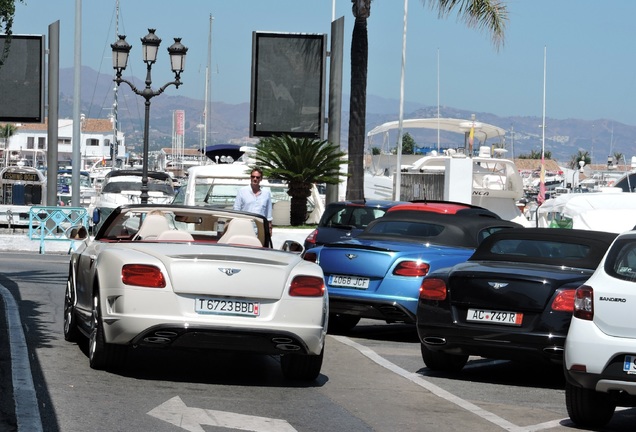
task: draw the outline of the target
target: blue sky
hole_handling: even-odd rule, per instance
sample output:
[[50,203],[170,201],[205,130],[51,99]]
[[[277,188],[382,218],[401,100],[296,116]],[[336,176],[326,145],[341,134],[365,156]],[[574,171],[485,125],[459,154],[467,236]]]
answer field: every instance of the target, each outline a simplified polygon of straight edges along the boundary
[[[636,11],[636,0],[508,0],[509,18],[505,45],[497,52],[488,34],[458,22],[455,15],[442,19],[418,0],[408,0],[405,84],[405,101],[432,106],[440,105],[504,116],[542,116],[544,47],[547,51],[546,116],[559,119],[608,119],[636,126],[636,27],[633,22]],[[141,59],[141,39],[151,27],[163,39],[159,60],[153,69],[153,88],[172,80],[166,48],[179,36],[189,49],[181,87],[166,92],[203,99],[208,51],[209,16],[213,15],[212,34],[212,101],[235,103],[249,102],[252,31],[329,33],[334,0],[120,0],[119,32],[133,45],[129,67],[137,78],[145,78],[145,66]],[[368,22],[369,42],[368,95],[399,99],[404,9],[404,0],[374,0]],[[14,34],[47,34],[50,23],[60,20],[61,67],[73,67],[76,1],[26,0],[26,5],[17,4]],[[112,73],[110,43],[115,41],[115,0],[82,0],[82,64],[104,73]],[[335,18],[345,17],[344,92],[349,93],[349,54],[353,20],[350,0],[335,0]]]

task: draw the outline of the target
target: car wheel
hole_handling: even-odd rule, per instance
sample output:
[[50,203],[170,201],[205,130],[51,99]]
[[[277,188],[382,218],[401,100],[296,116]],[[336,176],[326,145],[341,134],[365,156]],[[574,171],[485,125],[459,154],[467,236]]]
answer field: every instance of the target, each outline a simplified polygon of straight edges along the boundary
[[346,332],[351,330],[357,325],[361,318],[356,316],[351,315],[337,314],[329,314],[328,331],[330,333],[339,333]]
[[64,338],[66,341],[73,342],[77,341],[79,333],[77,326],[77,318],[75,315],[75,296],[72,281],[72,275],[69,273],[65,295],[64,304]]
[[319,376],[322,365],[324,354],[324,346],[319,355],[285,354],[281,355],[281,369],[284,377],[289,380],[313,381]]
[[578,387],[566,382],[565,394],[566,398],[566,405],[569,417],[576,425],[588,428],[596,428],[601,427],[608,423],[612,417],[616,407],[609,394],[595,391],[595,390]]
[[459,372],[465,365],[468,359],[468,355],[454,355],[443,352],[433,351],[427,348],[425,344],[421,343],[421,350],[422,358],[427,367],[432,370],[448,372]]
[[122,367],[124,365],[127,352],[127,347],[119,345],[110,344],[105,342],[103,323],[100,306],[100,298],[99,294],[96,290],[93,296],[93,304],[91,320],[91,327],[89,337],[89,363],[91,368],[96,369],[114,369]]

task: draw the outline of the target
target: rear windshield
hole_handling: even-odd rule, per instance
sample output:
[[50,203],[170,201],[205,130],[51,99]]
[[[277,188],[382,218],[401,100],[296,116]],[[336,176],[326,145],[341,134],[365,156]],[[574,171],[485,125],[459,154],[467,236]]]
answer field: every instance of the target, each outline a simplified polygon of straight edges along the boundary
[[388,239],[402,241],[411,241],[461,247],[476,247],[475,242],[479,243],[492,234],[507,227],[493,226],[488,226],[473,230],[469,229],[464,229],[458,225],[408,220],[397,220],[386,217],[378,221],[364,231],[358,238],[378,238],[385,237]]
[[591,249],[589,245],[585,244],[577,244],[568,242],[546,241],[536,241],[525,239],[503,239],[493,243],[489,251],[493,255],[505,255],[518,258],[523,262],[523,258],[531,258],[546,257],[562,259],[585,259],[589,254]]
[[384,215],[386,211],[385,209],[364,207],[360,206],[329,206],[325,211],[321,220],[320,226],[327,227],[344,227],[365,228],[371,222]]
[[636,239],[616,240],[605,262],[605,270],[609,275],[622,280],[636,282]]

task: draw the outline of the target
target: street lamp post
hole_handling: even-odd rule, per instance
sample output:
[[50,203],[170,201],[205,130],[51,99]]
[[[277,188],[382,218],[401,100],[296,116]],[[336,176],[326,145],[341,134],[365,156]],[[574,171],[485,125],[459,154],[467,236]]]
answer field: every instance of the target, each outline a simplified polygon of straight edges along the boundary
[[168,86],[173,85],[177,88],[181,85],[180,76],[184,69],[185,59],[188,48],[181,44],[181,38],[174,38],[174,43],[167,49],[170,56],[171,68],[175,75],[175,80],[164,85],[156,91],[151,88],[152,81],[151,76],[152,65],[156,62],[157,54],[161,39],[155,35],[155,29],[148,29],[149,33],[141,39],[143,52],[143,60],[147,66],[146,85],[144,89],[140,90],[121,76],[127,65],[128,56],[132,46],[125,40],[126,36],[118,35],[119,39],[111,45],[113,56],[113,67],[116,71],[116,76],[114,80],[118,86],[123,82],[127,84],[135,94],[142,96],[145,100],[145,116],[143,146],[142,182],[140,199],[143,204],[148,204],[148,169],[150,101],[153,97],[162,94]]

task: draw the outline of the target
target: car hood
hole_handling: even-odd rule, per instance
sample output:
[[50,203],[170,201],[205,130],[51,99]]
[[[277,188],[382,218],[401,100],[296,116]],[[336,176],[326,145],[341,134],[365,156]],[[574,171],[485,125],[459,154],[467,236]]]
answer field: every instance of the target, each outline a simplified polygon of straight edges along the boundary
[[322,247],[319,251],[319,262],[325,274],[342,273],[373,277],[383,277],[390,268],[398,261],[405,259],[421,260],[431,264],[431,270],[465,261],[472,253],[474,249],[441,246],[424,243],[408,242],[390,242],[363,240],[355,240],[330,244]]
[[271,299],[279,299],[295,274],[303,274],[323,277],[321,269],[317,265],[303,260],[296,254],[268,249],[250,248],[221,245],[171,244],[133,242],[109,247],[104,251],[110,256],[118,256],[122,263],[144,263],[157,265],[164,268],[172,286],[173,291],[179,293]]
[[518,263],[508,262],[469,261],[455,266],[449,274],[448,283],[450,300],[453,305],[460,306],[523,311],[543,311],[557,289],[566,285],[574,289],[586,281],[592,274],[591,270],[533,264],[525,264],[521,267]]

